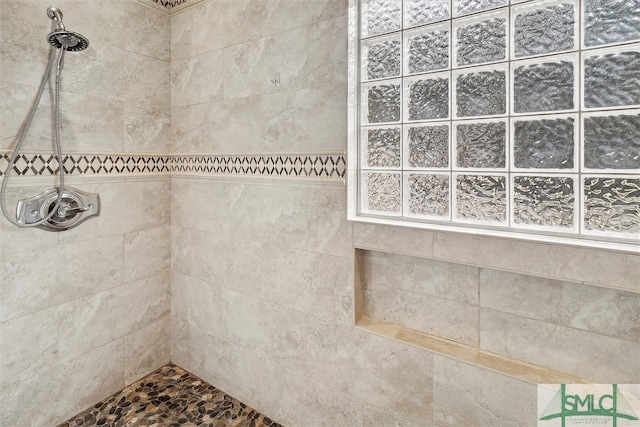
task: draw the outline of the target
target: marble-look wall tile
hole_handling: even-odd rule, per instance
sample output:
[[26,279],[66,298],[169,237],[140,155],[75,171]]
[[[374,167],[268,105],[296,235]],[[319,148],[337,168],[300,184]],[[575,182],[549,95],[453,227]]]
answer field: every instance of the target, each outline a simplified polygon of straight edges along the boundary
[[421,331],[461,343],[474,346],[478,345],[478,309],[476,305],[466,304],[406,291],[397,288],[365,284],[364,288],[365,314],[370,318],[384,321],[412,329]]
[[[307,35],[308,51],[310,54],[307,59],[306,80],[307,85],[316,86],[338,83],[347,83],[347,66],[346,62],[347,54],[347,21],[346,14],[333,19],[325,20],[312,24],[307,27]],[[347,3],[342,0],[341,3]]]
[[170,226],[164,226],[162,227],[139,231],[131,232],[124,235],[124,282],[128,283],[162,273],[167,273],[170,269],[170,257],[171,253],[170,242]]
[[165,61],[170,61],[170,39],[171,33],[170,28],[171,20],[168,14],[141,5],[131,1],[125,1],[124,8],[124,47],[125,49]]
[[434,248],[436,258],[486,267],[494,268],[555,279],[583,282],[599,286],[621,289],[640,293],[640,256],[636,254],[529,242],[521,242],[491,237],[449,233],[436,233]]
[[[123,126],[124,106],[122,102],[102,96],[77,94],[65,91],[61,93],[60,112],[61,139],[64,153],[75,152],[110,151],[122,152],[124,139]],[[8,106],[3,111],[1,122],[3,130],[2,141],[4,147],[12,147],[20,132],[26,116],[37,93],[37,87],[9,84],[0,84],[0,92],[3,96],[2,105]],[[40,105],[28,132],[25,148],[33,150],[53,151],[52,144],[53,139],[52,132],[53,124],[50,97],[45,93],[41,100]]]
[[171,68],[171,106],[175,107],[194,104],[209,103],[222,100],[224,95],[223,82],[223,49],[202,54],[188,59],[172,61]]
[[[182,59],[192,57],[203,53],[266,36],[270,36],[287,30],[300,28],[318,22],[328,20],[345,15],[347,2],[343,0],[304,0],[300,1],[278,0],[266,2],[251,0],[217,0],[199,4],[192,8],[174,14],[171,18],[171,49],[172,59]],[[213,21],[217,25],[210,25]]]
[[363,405],[362,427],[416,427],[417,425],[391,414],[380,410],[368,404]]
[[61,360],[71,358],[98,346],[123,337],[169,315],[170,311],[170,282],[168,274],[161,274],[87,297],[64,304],[60,306],[60,354]]
[[267,364],[266,368],[267,373],[261,386],[263,390],[270,387],[278,391],[274,393],[266,393],[267,407],[275,409],[272,412],[275,419],[286,425],[316,425],[339,426],[355,426],[361,421],[361,404],[349,395],[317,382],[295,372],[288,370],[286,366]]
[[134,101],[128,102],[124,105],[124,152],[152,153],[168,153],[171,149],[171,111],[168,105],[161,105],[145,103],[138,103]]
[[[193,179],[176,178],[172,180],[172,224],[184,227],[217,233],[231,238],[253,240],[343,257],[352,257],[351,241],[351,226],[346,220],[346,211],[344,191],[340,189],[229,184]],[[215,207],[216,215],[193,215],[192,206],[200,205],[203,200]]]
[[205,281],[197,279],[181,274],[173,273],[171,287],[171,315],[176,319],[194,326],[206,333],[220,337],[223,333],[222,312],[222,290],[220,284]]
[[640,360],[637,356],[640,352],[640,344],[597,334],[485,309],[480,310],[480,347],[485,350],[583,378],[589,382],[614,383],[637,383],[640,379]]
[[[49,46],[44,38],[50,32],[49,21],[43,19],[39,25],[12,18],[4,12],[0,15],[0,58],[2,58],[2,67],[0,67],[0,81],[7,83],[28,85],[37,87],[46,68],[49,55]],[[46,12],[42,15],[46,19]]]
[[406,290],[412,292],[469,304],[478,304],[478,268],[468,265],[448,263],[439,261],[398,255],[375,251],[361,251],[361,258],[364,283],[368,285],[375,285]]
[[628,340],[640,342],[640,294],[597,287],[582,284],[545,279],[533,276],[509,273],[494,270],[480,269],[480,303],[482,307],[511,314]]
[[488,426],[492,425],[531,426],[536,424],[536,385],[517,380],[494,372],[473,366],[441,356],[434,355],[434,424],[445,426]]
[[63,82],[63,89],[72,92],[106,97],[122,101],[139,103],[144,102],[152,104],[169,105],[170,77],[170,64],[164,61],[96,42],[91,44],[86,50],[74,56],[69,55],[65,57],[65,70]]
[[[212,233],[174,227],[172,261],[173,272],[189,276],[209,283],[218,284],[225,288],[262,298],[296,309],[340,322],[350,323],[352,309],[352,284],[349,279],[352,269],[352,261],[346,258],[293,249],[271,244],[225,238]],[[271,254],[267,260],[264,256],[265,253]]]
[[259,357],[269,357],[273,354],[274,335],[276,331],[273,322],[277,317],[275,310],[283,310],[273,305],[253,297],[226,289],[222,289],[222,307],[223,337],[226,341],[250,350]]
[[170,318],[171,338],[171,361],[198,376],[200,376],[191,366],[192,355],[189,353],[188,348],[190,337],[190,325],[175,318],[173,314]]
[[230,343],[222,339],[202,331],[195,326],[181,321],[173,317],[171,321],[172,333],[172,361],[182,367],[213,384],[220,389],[235,396],[232,391],[238,384],[247,380],[244,374],[234,373],[231,369],[235,356]]
[[239,144],[261,140],[261,126],[258,120],[259,115],[259,107],[254,98],[242,98],[233,100],[202,104],[189,105],[172,108],[171,113],[172,126],[171,130],[172,152],[177,153],[210,153],[241,152],[241,149],[234,150],[235,144]]
[[[12,147],[16,142],[23,123],[37,93],[37,88],[32,86],[14,83],[0,82],[0,105],[3,112],[0,116],[0,127],[3,131],[0,137],[0,146],[4,149]],[[50,100],[48,96],[43,96],[28,132],[24,147],[28,149],[52,149],[51,118]],[[0,72],[9,65],[2,64]]]
[[133,232],[161,227],[170,224],[170,179],[163,177],[156,180],[122,181],[114,181],[103,183],[83,183],[69,179],[69,185],[79,187],[88,192],[100,193],[101,207],[100,215],[87,221],[80,226],[59,234],[60,243],[71,243],[116,234]]
[[234,379],[233,387],[226,391],[261,412],[268,413],[271,418],[285,425],[307,425],[352,426],[360,425],[361,413],[361,404],[350,395],[339,391],[332,387],[291,370],[287,366],[275,363],[268,359],[256,356],[253,352],[232,345],[229,349],[231,356],[230,360],[230,374]]
[[[306,88],[296,91],[269,94],[260,98],[259,119],[262,140],[260,145],[242,147],[243,151],[292,152],[305,152],[317,150],[344,150],[344,136],[346,132],[346,100],[344,96],[346,87],[343,83],[315,88]],[[256,144],[257,140],[250,143]]]
[[[33,314],[20,317],[0,323],[0,335],[2,342],[0,346],[0,357],[1,363],[0,387],[4,388],[12,384],[23,381],[31,377],[37,376],[50,369],[58,363],[58,347],[59,319],[57,307],[46,309]],[[36,329],[32,325],[37,325]]]
[[[232,345],[244,348],[258,358],[267,358],[296,372],[301,373],[331,388],[420,425],[430,425],[431,415],[431,355],[421,350],[328,320],[320,319],[312,315],[283,307],[244,295],[224,290],[225,310],[223,317],[225,324],[225,333]],[[272,402],[272,407],[277,407],[276,402]],[[235,350],[233,357],[240,351]]]
[[[421,426],[430,426],[432,422],[433,398],[432,394],[433,362],[432,354],[396,341],[374,335],[358,329],[337,327],[329,329],[325,326],[316,330],[317,337],[320,347],[307,369],[308,376],[385,411]],[[315,323],[307,323],[308,327],[316,328]]]
[[298,28],[252,41],[235,45],[224,50],[224,75],[225,99],[238,98],[301,88],[303,81],[301,75],[306,65],[307,57],[307,40],[305,28]]
[[199,231],[172,226],[172,235],[171,239],[172,247],[172,272],[209,282],[219,284],[228,279],[226,273],[229,269],[230,259],[233,250],[232,245],[237,246],[237,242],[221,239],[213,233]]
[[353,246],[357,248],[367,249],[419,257],[433,257],[434,233],[430,231],[413,229],[414,228],[395,227],[361,223],[353,223]]
[[[346,100],[344,96],[345,86],[340,84],[267,94],[247,98],[233,99],[204,104],[172,108],[172,140],[174,152],[189,153],[208,152],[227,153],[250,152],[303,152],[344,150],[344,135],[346,131]],[[225,96],[228,90],[225,82]]]
[[78,298],[118,286],[123,283],[123,240],[121,234],[110,237],[95,239],[70,245],[61,245],[52,250],[48,248],[3,255],[2,268],[3,294],[1,300],[0,320],[6,320],[32,313]]
[[[102,95],[86,94],[75,94],[66,92],[61,94],[60,109],[61,142],[64,153],[75,152],[121,152],[124,147],[124,134],[123,130],[124,110],[124,102],[108,98]],[[41,147],[32,147],[51,151],[51,141],[49,144]],[[51,135],[51,126],[41,138],[46,140],[46,135]],[[22,115],[26,115],[28,110],[24,110]]]
[[265,9],[262,14],[263,22],[263,35],[268,35],[281,32],[285,30],[292,29],[346,15],[347,1],[341,0],[299,0],[295,1],[285,0],[275,0],[265,3]]
[[135,64],[133,59],[140,55],[94,41],[86,50],[74,55],[66,55],[64,73],[63,89],[70,92],[100,96],[122,101],[127,91],[137,92],[134,84],[130,87],[132,72]]
[[[262,19],[260,12],[265,3],[248,0],[220,0],[204,2],[171,16],[171,56],[172,60],[189,58],[201,54],[257,38],[262,34],[261,25]],[[211,25],[212,21],[217,25]]]
[[123,347],[122,340],[117,340],[71,359],[23,382],[0,390],[0,426],[56,425],[114,392],[124,387],[123,362]]
[[[0,245],[4,254],[13,254],[26,251],[33,251],[36,247],[38,250],[52,247],[57,245],[59,241],[59,233],[47,233],[35,228],[21,228],[12,224],[2,215],[0,215],[0,230],[2,230],[0,237]],[[44,188],[41,186],[25,186],[18,187],[8,187],[6,193],[6,203],[7,209],[11,212],[15,207],[18,200],[31,197],[42,192]],[[10,183],[14,182],[15,176],[11,175],[9,179]]]
[[170,317],[165,317],[124,337],[124,376],[125,386],[134,382],[164,365],[170,361],[171,357],[171,344]]

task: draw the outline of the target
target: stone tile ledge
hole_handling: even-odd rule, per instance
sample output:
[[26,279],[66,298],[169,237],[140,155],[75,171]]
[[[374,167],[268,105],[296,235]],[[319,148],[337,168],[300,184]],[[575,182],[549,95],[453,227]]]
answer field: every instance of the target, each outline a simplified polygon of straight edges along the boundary
[[474,347],[449,340],[422,332],[402,327],[398,325],[362,316],[356,323],[356,327],[386,338],[401,342],[432,352],[464,362],[477,367],[500,373],[513,378],[535,384],[590,384],[595,382],[518,360],[509,358]]

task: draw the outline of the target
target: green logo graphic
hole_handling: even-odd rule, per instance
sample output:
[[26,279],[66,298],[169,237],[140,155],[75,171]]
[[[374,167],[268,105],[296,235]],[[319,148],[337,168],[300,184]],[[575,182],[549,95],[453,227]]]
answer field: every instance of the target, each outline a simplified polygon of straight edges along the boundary
[[567,418],[574,417],[607,417],[612,418],[613,427],[617,427],[617,419],[635,420],[639,420],[622,393],[619,392],[617,384],[612,384],[612,393],[599,395],[593,394],[567,394],[566,389],[566,384],[561,384],[560,389],[555,395],[539,419],[541,421],[551,420],[556,418],[560,418],[562,427],[565,427]]

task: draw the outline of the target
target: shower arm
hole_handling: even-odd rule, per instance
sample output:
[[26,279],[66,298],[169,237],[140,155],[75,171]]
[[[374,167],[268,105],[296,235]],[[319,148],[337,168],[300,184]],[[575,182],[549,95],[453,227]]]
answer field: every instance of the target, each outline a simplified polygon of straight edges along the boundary
[[51,6],[47,10],[47,16],[52,20],[51,27],[51,31],[62,31],[66,30],[62,20],[63,16],[61,10]]

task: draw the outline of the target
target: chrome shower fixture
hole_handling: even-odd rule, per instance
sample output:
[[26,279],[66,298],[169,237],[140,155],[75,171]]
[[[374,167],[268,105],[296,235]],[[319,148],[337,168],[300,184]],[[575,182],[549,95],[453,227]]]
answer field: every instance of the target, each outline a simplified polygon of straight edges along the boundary
[[51,32],[47,37],[49,44],[56,48],[74,52],[84,50],[89,46],[89,42],[87,38],[78,33],[67,31],[62,20],[63,15],[60,9],[50,6],[47,10],[47,15],[52,21]]
[[[49,59],[34,101],[22,127],[12,152],[0,186],[0,208],[3,214],[11,224],[21,227],[37,227],[51,231],[61,231],[73,228],[85,220],[100,213],[100,200],[98,194],[87,193],[76,189],[65,187],[65,172],[60,133],[60,87],[65,53],[85,50],[89,45],[89,40],[80,34],[66,30],[62,19],[64,14],[58,9],[51,6],[47,9],[47,15],[51,20],[51,31],[47,37],[50,47]],[[8,180],[24,143],[46,86],[53,74],[55,74],[52,97],[53,127],[53,137],[58,165],[58,186],[49,189],[38,195],[18,201],[15,218],[9,212],[6,205],[6,197]]]
[[[20,225],[41,223],[45,218],[51,217],[36,227],[49,231],[60,231],[72,228],[92,216],[99,215],[100,205],[99,195],[82,191],[74,188],[66,187],[62,193],[61,203],[57,203],[59,188],[53,188],[33,197],[19,200],[17,206],[17,220]],[[50,215],[55,210],[54,215]]]

